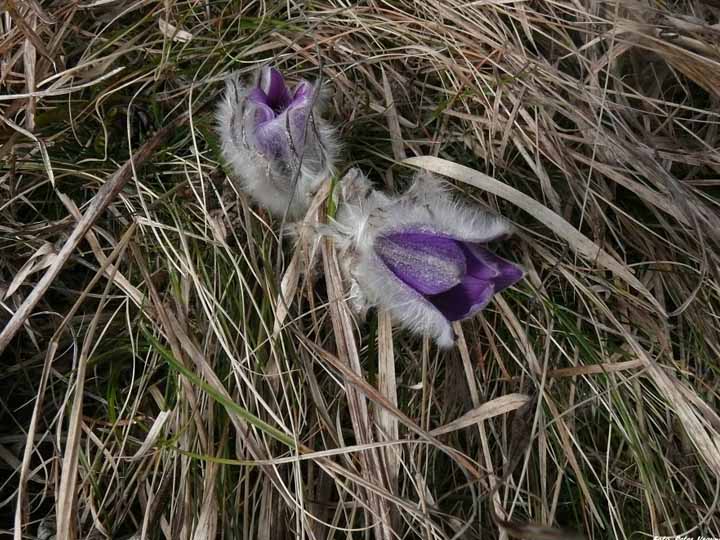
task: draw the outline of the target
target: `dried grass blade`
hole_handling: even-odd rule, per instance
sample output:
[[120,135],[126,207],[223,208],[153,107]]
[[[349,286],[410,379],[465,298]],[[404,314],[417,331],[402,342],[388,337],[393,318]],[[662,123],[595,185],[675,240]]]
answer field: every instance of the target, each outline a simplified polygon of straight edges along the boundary
[[[289,307],[295,296],[299,282],[299,278],[303,270],[303,262],[305,262],[307,268],[312,267],[316,252],[315,245],[317,241],[315,237],[315,228],[318,223],[318,212],[328,195],[330,187],[330,182],[325,182],[316,194],[300,227],[300,231],[296,244],[296,248],[281,281],[280,292],[276,301],[275,317],[272,336],[276,337],[280,332],[289,311]],[[306,246],[310,246],[306,253],[303,251]],[[303,261],[303,254],[307,257],[307,261]]]
[[102,276],[105,269],[123,252],[135,230],[134,223],[127,230],[116,247],[90,281],[83,292],[67,314],[53,335],[48,346],[31,419],[26,438],[18,485],[16,509],[14,525],[14,540],[21,540],[23,536],[23,527],[27,517],[27,497],[26,488],[30,473],[30,462],[38,423],[43,406],[45,392],[52,364],[59,345],[60,339],[69,321],[73,317],[88,295],[89,291],[93,289]]
[[166,422],[172,413],[174,411],[161,411],[154,420],[152,425],[145,438],[145,439],[132,458],[134,460],[142,459],[151,449],[161,434]]
[[[84,394],[85,375],[90,352],[95,344],[95,337],[98,324],[105,302],[100,301],[84,338],[82,349],[79,356],[75,379],[74,395],[64,451],[60,481],[57,496],[57,540],[73,540],[76,535],[76,490],[80,443],[83,429],[82,425],[83,421],[82,414]],[[103,295],[103,299],[108,295],[111,285],[111,281],[107,281]]]
[[[362,371],[353,333],[353,320],[345,300],[345,293],[336,251],[331,237],[322,240],[322,251],[329,301],[329,309],[338,350],[338,358],[357,376],[362,378]],[[367,403],[364,396],[352,384],[346,384],[346,392],[350,416],[357,441],[361,444],[371,443],[373,438]],[[380,540],[389,540],[393,537],[389,506],[385,500],[379,500],[374,493],[368,491],[371,512],[366,512],[368,525],[373,522],[372,513],[380,517],[380,527],[376,528],[376,537]],[[380,462],[375,451],[368,451],[361,454],[362,467],[369,480],[381,487],[383,486]]]
[[457,419],[445,425],[432,430],[429,434],[436,436],[459,430],[479,423],[483,421],[518,409],[528,402],[530,398],[525,394],[514,393],[496,398],[477,407],[466,413]]
[[[380,311],[378,315],[378,380],[379,390],[384,397],[395,406],[398,404],[394,349],[392,337],[392,324],[388,312]],[[377,411],[378,423],[381,429],[380,440],[396,441],[399,436],[399,424],[397,418],[388,410],[381,408]],[[385,465],[391,492],[397,493],[398,477],[400,466],[400,449],[389,445],[385,450]]]
[[143,165],[153,154],[175,131],[177,127],[185,123],[190,118],[187,113],[177,117],[166,126],[157,131],[154,136],[142,145],[137,152],[104,183],[92,200],[86,212],[76,226],[58,253],[57,257],[39,281],[33,290],[17,310],[0,334],[0,354],[5,348],[22,326],[57,276],[67,261],[95,222],[120,192],[133,175],[134,171]]
[[[142,293],[113,265],[109,265],[105,273],[108,278],[112,277],[119,289],[125,292],[132,300],[136,306],[141,306],[144,298]],[[91,229],[87,231],[86,239],[99,263],[103,264],[107,257],[105,256],[95,233]],[[58,192],[58,197],[66,208],[78,222],[82,219],[82,215],[75,202],[63,193]]]

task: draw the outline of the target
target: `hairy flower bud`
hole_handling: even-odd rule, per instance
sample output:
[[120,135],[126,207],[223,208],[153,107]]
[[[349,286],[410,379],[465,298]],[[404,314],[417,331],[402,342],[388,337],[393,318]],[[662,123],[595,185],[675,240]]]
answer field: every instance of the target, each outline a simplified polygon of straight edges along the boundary
[[258,73],[256,83],[248,88],[235,78],[228,81],[225,96],[219,107],[217,115],[223,156],[240,182],[243,190],[260,204],[276,215],[297,219],[303,216],[315,191],[323,181],[331,176],[337,148],[333,131],[319,116],[318,87],[304,80],[299,82],[291,92],[279,70],[264,66]]
[[343,180],[341,201],[333,228],[341,250],[347,253],[345,271],[350,276],[352,292],[357,309],[376,306],[386,309],[398,324],[417,333],[431,336],[443,347],[451,346],[455,341],[450,322],[471,317],[486,306],[493,295],[513,285],[523,277],[523,269],[490,252],[487,243],[509,236],[511,228],[506,220],[452,200],[440,182],[428,173],[419,174],[413,186],[404,194],[393,198],[373,190],[365,177],[358,171],[351,171]]

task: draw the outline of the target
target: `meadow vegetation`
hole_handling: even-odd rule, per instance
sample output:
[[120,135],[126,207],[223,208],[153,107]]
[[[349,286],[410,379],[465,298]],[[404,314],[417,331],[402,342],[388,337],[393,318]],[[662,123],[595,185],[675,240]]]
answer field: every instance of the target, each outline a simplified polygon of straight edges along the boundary
[[[6,0],[0,22],[0,532],[21,538],[310,539],[637,539],[655,535],[720,536],[720,417],[717,412],[720,377],[720,5],[717,0],[347,1]],[[335,209],[324,199],[348,167],[360,167],[380,189],[402,190],[420,165],[444,175],[460,198],[509,218],[518,230],[499,252],[527,269],[526,279],[494,299],[484,313],[455,327],[459,343],[450,351],[391,327],[386,314],[371,311],[364,321],[351,316],[332,243],[269,215],[238,191],[220,157],[214,112],[229,73],[247,76],[270,62],[293,80],[322,80],[328,95],[325,115],[343,139],[339,170],[315,202],[321,220]]]

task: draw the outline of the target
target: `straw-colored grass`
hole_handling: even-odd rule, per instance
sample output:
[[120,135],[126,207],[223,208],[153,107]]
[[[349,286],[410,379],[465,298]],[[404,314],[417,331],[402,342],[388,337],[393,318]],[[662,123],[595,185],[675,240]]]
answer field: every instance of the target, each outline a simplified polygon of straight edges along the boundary
[[[534,0],[348,2],[336,0],[285,3],[122,0],[6,0],[0,20],[0,353],[0,531],[21,538],[307,539],[638,538],[655,535],[720,536],[720,418],[718,408],[720,337],[720,7],[717,0],[648,1]],[[313,236],[313,222],[326,220],[329,179],[302,227],[280,223],[239,193],[220,160],[212,113],[226,74],[247,73],[270,61],[291,78],[322,78],[329,91],[327,117],[337,125],[344,142],[340,169],[358,165],[381,189],[402,190],[417,166],[451,178],[459,197],[509,217],[519,232],[499,250],[528,269],[525,281],[495,299],[482,314],[457,326],[458,345],[449,352],[392,327],[386,314],[371,312],[365,321],[352,317],[332,241]]]

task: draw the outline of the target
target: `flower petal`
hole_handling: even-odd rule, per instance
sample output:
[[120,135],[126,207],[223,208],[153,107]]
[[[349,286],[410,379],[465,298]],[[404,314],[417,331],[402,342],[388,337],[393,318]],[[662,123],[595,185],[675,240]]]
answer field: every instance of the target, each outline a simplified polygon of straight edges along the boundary
[[452,239],[423,231],[408,231],[377,237],[375,244],[375,250],[382,261],[402,282],[424,295],[429,295],[441,293],[459,284],[466,271],[465,257],[459,243]]
[[486,307],[493,294],[500,292],[522,279],[524,273],[521,268],[498,256],[479,244],[459,243],[466,258],[467,272],[460,284],[445,292],[427,298],[450,321],[461,320],[471,316]]
[[450,321],[455,321],[464,319],[474,314],[484,308],[490,300],[495,291],[492,282],[476,278],[470,275],[466,275],[459,284],[449,290],[439,294],[428,296],[427,299]]
[[480,279],[491,280],[494,286],[495,292],[499,292],[513,285],[522,279],[524,275],[524,271],[518,266],[496,255],[480,244],[470,243],[463,243],[463,250],[467,256],[468,274]]
[[293,103],[287,112],[288,118],[286,127],[289,127],[290,139],[290,144],[297,155],[299,155],[303,149],[306,139],[312,139],[305,136],[309,133],[312,134],[313,126],[309,123],[313,120],[308,118],[310,111],[310,102],[304,98]]
[[250,107],[252,107],[254,116],[254,126],[258,126],[268,121],[272,120],[276,116],[272,108],[268,105],[267,98],[261,89],[255,88],[248,95],[247,100]]
[[267,97],[267,104],[278,114],[287,108],[291,101],[290,95],[282,75],[276,68],[264,67],[261,72],[259,84],[259,88]]
[[307,100],[312,97],[313,87],[308,81],[302,81],[297,84],[293,93],[292,100],[292,104],[294,104],[300,100]]
[[372,306],[380,306],[390,314],[393,320],[413,332],[431,336],[443,347],[450,347],[455,339],[450,322],[426,297],[410,286],[406,285],[391,271],[374,250],[364,253],[356,263],[347,260],[346,271],[351,272],[350,279],[357,284],[355,300],[361,301],[355,307]]
[[285,122],[288,120],[286,114],[265,122],[256,126],[254,134],[255,144],[260,153],[269,159],[287,159],[290,154],[290,147]]
[[264,91],[257,87],[250,90],[248,94],[247,98],[252,104],[257,105],[263,105],[269,108],[269,101],[267,96]]

